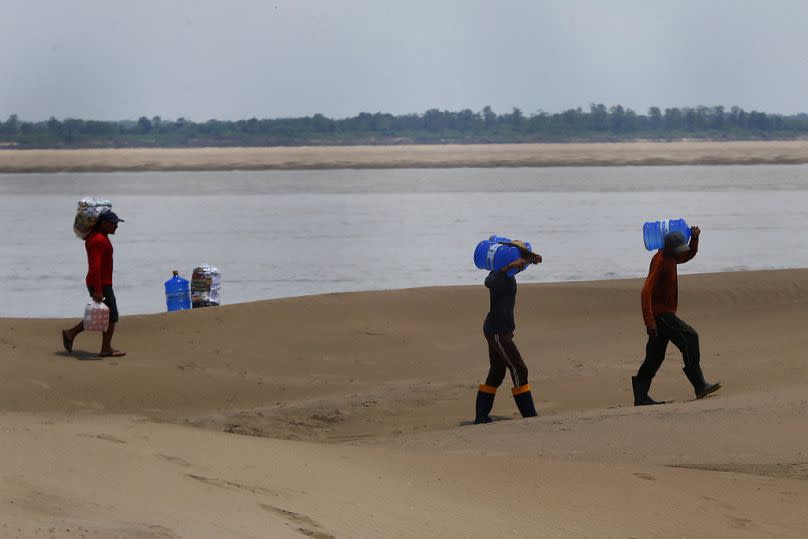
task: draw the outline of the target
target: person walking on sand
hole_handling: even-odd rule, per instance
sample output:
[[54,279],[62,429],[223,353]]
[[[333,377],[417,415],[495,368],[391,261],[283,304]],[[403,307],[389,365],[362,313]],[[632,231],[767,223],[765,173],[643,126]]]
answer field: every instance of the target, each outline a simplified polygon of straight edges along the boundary
[[[99,355],[103,357],[123,357],[126,353],[113,348],[111,342],[119,315],[115,296],[112,285],[113,265],[113,249],[109,236],[115,234],[119,222],[125,222],[113,212],[108,210],[101,214],[95,227],[85,239],[85,245],[88,261],[88,272],[86,278],[86,284],[91,297],[95,302],[103,302],[109,309],[109,322],[108,329],[103,333],[101,349]],[[73,342],[77,335],[84,330],[83,320],[72,328],[62,331],[63,346],[68,353],[72,353]]]
[[497,389],[502,383],[508,369],[513,382],[512,394],[518,409],[524,418],[537,416],[528,379],[528,370],[513,340],[513,333],[515,329],[514,312],[517,289],[516,276],[508,276],[509,270],[514,269],[521,271],[530,263],[537,264],[542,261],[541,256],[526,249],[522,242],[513,242],[522,251],[522,258],[516,260],[499,270],[490,272],[484,283],[489,290],[490,308],[483,325],[483,333],[487,342],[490,367],[486,382],[479,386],[476,401],[476,411],[475,424],[490,423],[492,420],[489,415],[492,409]]
[[700,228],[695,226],[691,228],[691,237],[689,245],[682,233],[677,231],[668,233],[664,239],[664,247],[653,256],[641,294],[642,312],[648,336],[645,359],[635,376],[631,378],[635,406],[664,404],[651,398],[648,393],[652,380],[665,358],[666,347],[672,341],[682,354],[684,363],[684,373],[694,388],[696,396],[699,400],[721,388],[721,383],[710,383],[705,381],[700,365],[699,336],[693,328],[676,316],[678,301],[678,282],[677,265],[687,262],[695,257],[698,251]]

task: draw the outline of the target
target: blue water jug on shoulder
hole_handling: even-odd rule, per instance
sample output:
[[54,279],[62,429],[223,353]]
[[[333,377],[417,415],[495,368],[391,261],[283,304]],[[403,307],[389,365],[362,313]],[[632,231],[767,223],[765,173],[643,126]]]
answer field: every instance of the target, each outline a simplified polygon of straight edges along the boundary
[[188,280],[184,279],[178,275],[178,271],[173,271],[173,277],[164,283],[167,308],[168,312],[191,309],[191,305],[190,284]]
[[[513,242],[509,238],[492,235],[489,239],[479,242],[474,251],[474,263],[477,268],[490,271],[497,271],[514,261],[522,257],[521,251],[516,247],[505,244]],[[520,270],[513,268],[507,272],[507,276],[512,276],[518,273]],[[525,242],[526,249],[533,251],[530,243]]]
[[690,228],[684,219],[673,219],[669,220],[662,220],[650,222],[646,222],[643,227],[643,237],[645,248],[649,251],[658,250],[664,248],[664,238],[668,233],[676,231],[681,232],[684,236],[686,241],[690,240],[691,233]]

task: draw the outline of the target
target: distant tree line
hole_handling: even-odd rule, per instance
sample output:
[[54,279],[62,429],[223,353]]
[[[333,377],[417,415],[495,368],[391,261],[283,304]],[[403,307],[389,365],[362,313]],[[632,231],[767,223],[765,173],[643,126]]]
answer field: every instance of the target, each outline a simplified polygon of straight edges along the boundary
[[99,121],[68,118],[61,120],[53,118],[43,122],[26,122],[13,115],[0,124],[0,147],[38,148],[121,147],[275,146],[316,145],[439,143],[561,142],[577,141],[672,140],[687,138],[730,140],[755,139],[787,139],[808,135],[808,114],[785,115],[743,110],[739,107],[707,106],[676,108],[651,107],[645,115],[619,105],[591,104],[588,109],[578,108],[552,114],[542,111],[527,115],[517,108],[508,113],[497,114],[488,106],[477,112],[467,109],[455,112],[432,109],[420,114],[361,113],[351,118],[333,119],[320,114],[299,118],[191,121],[183,118],[172,120],[142,117],[135,121]]

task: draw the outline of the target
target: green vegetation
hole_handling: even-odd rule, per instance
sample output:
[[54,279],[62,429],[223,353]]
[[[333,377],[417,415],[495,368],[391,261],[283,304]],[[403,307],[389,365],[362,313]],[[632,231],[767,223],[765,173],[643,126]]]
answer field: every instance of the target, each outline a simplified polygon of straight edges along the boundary
[[578,108],[552,114],[543,112],[527,115],[517,108],[506,114],[496,114],[489,106],[478,112],[467,109],[456,112],[431,109],[422,114],[395,115],[380,113],[361,113],[353,118],[331,119],[320,114],[300,118],[194,122],[181,118],[174,121],[142,117],[136,121],[109,122],[89,120],[52,118],[45,122],[26,122],[13,115],[0,124],[0,147],[33,148],[256,146],[337,145],[361,144],[555,142],[702,139],[725,140],[770,139],[791,139],[808,134],[808,114],[783,115],[754,111],[748,112],[738,107],[651,108],[644,115],[619,105],[608,107],[593,103],[588,110]]

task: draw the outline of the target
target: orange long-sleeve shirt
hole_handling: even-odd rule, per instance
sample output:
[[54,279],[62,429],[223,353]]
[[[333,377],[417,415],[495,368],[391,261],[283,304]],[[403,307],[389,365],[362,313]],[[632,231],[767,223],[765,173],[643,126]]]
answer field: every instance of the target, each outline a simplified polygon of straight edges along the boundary
[[675,256],[666,256],[663,250],[659,250],[653,257],[650,264],[648,276],[645,281],[641,294],[642,313],[647,328],[656,328],[655,318],[664,313],[675,313],[678,306],[678,278],[677,265],[688,261],[696,256],[698,249],[698,237],[691,237],[689,244],[690,250]]

